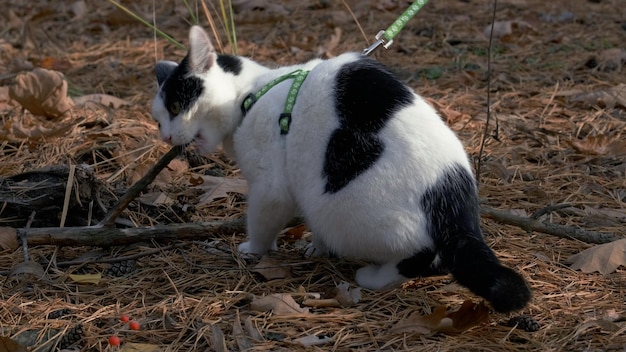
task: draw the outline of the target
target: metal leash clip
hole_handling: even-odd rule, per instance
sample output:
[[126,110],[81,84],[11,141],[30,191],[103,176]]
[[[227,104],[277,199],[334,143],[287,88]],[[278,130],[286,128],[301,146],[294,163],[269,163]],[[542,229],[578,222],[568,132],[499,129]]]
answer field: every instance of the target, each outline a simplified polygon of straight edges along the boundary
[[381,45],[386,49],[388,49],[393,43],[393,39],[388,39],[385,35],[385,30],[380,30],[375,37],[376,41],[371,45],[368,48],[364,49],[362,54],[366,56],[370,55],[371,53]]

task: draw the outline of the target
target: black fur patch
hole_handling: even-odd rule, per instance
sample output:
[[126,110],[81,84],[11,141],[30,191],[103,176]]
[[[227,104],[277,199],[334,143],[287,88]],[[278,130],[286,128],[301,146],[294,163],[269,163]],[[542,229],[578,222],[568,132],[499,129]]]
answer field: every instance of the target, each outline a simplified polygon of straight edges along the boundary
[[[429,249],[420,251],[413,256],[402,261],[397,265],[399,273],[406,277],[413,277],[440,273],[451,272],[458,282],[476,294],[487,299],[498,312],[507,312],[524,307],[532,295],[526,283],[519,274],[508,268],[502,266],[492,250],[485,243],[480,230],[480,209],[475,181],[470,172],[460,165],[454,165],[423,196],[422,205],[428,219],[428,232],[436,244],[432,255]],[[438,267],[434,267],[427,259],[435,253],[438,254],[441,261]]]
[[[475,183],[469,171],[459,165],[454,165],[440,178],[438,182],[429,188],[422,197],[421,203],[428,220],[427,230],[435,245],[435,249],[424,249],[418,252],[413,256],[402,261],[398,265],[399,273],[406,277],[428,276],[428,272],[451,272],[455,266],[455,259],[459,244],[471,240],[484,244],[479,225],[479,206]],[[440,255],[441,262],[436,269],[432,264],[436,254]],[[485,246],[489,254],[492,254],[490,249]],[[495,256],[491,255],[492,259],[497,260]],[[477,256],[482,253],[473,253]]]
[[[204,88],[202,80],[193,76],[189,76],[190,71],[189,60],[188,56],[186,56],[177,67],[173,69],[169,76],[165,81],[161,89],[161,96],[164,101],[166,107],[170,106],[173,102],[178,101],[180,105],[180,110],[181,112],[185,111],[194,104],[203,92]],[[170,118],[174,118],[176,116],[170,116]]]
[[410,89],[387,70],[382,64],[370,59],[364,58],[357,61],[346,64],[338,72],[335,83],[335,107],[341,126],[333,132],[326,151],[323,174],[326,178],[325,193],[336,193],[375,163],[384,151],[384,145],[377,135],[396,111],[413,103],[414,97]]
[[225,72],[230,73],[234,75],[239,75],[242,70],[242,63],[241,59],[235,56],[227,55],[218,55],[217,59],[217,63]]

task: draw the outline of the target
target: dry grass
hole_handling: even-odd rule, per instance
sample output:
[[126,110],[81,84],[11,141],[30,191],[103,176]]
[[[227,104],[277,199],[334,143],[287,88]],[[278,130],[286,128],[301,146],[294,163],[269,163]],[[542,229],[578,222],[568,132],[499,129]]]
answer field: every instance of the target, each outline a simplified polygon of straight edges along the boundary
[[[239,350],[237,329],[242,326],[253,351],[284,350],[393,351],[397,350],[556,351],[623,351],[626,344],[626,275],[623,266],[610,275],[586,274],[569,269],[564,260],[591,245],[483,221],[487,241],[505,264],[521,271],[533,288],[534,298],[522,313],[534,317],[542,326],[534,334],[501,325],[510,317],[494,313],[488,322],[458,335],[389,334],[389,328],[414,311],[428,313],[438,304],[454,308],[473,296],[446,276],[415,280],[398,289],[379,292],[365,291],[359,304],[345,308],[311,308],[311,314],[282,316],[251,311],[248,306],[252,295],[306,291],[327,294],[341,281],[351,282],[358,263],[333,259],[304,259],[294,240],[284,238],[275,257],[290,268],[291,278],[267,281],[251,271],[256,261],[240,259],[234,250],[245,234],[203,242],[179,243],[138,259],[135,270],[119,278],[110,274],[111,264],[97,263],[66,267],[58,263],[92,255],[110,258],[139,254],[160,246],[151,242],[104,249],[40,247],[27,249],[31,260],[43,266],[46,278],[38,280],[27,274],[8,276],[10,269],[24,260],[23,249],[0,251],[1,292],[0,334],[36,342],[33,351],[45,351],[61,336],[80,323],[84,332],[76,350],[112,350],[105,339],[115,332],[127,342],[154,344],[171,351],[215,350],[219,327],[228,350]],[[495,42],[492,87],[493,117],[498,119],[497,138],[488,138],[480,178],[481,195],[488,206],[531,214],[552,204],[569,203],[571,207],[546,214],[545,221],[625,236],[624,220],[603,210],[626,210],[626,163],[623,153],[593,154],[594,148],[575,148],[571,141],[588,142],[588,136],[604,135],[613,141],[623,141],[626,124],[625,106],[575,101],[573,91],[587,92],[623,84],[626,67],[605,65],[605,48],[625,48],[624,7],[619,0],[571,1],[499,1],[498,20],[525,20],[535,28]],[[133,105],[116,109],[96,105],[73,110],[62,120],[44,120],[0,100],[1,132],[16,123],[51,128],[76,123],[63,137],[0,140],[0,176],[8,176],[51,165],[90,164],[111,199],[115,199],[166,150],[148,113],[154,89],[153,66],[156,57],[177,60],[185,53],[161,38],[154,41],[151,31],[102,2],[86,1],[90,11],[75,19],[68,3],[59,8],[41,0],[21,5],[5,1],[7,28],[0,31],[0,86],[11,85],[11,75],[31,65],[53,64],[67,76],[73,94],[106,93],[128,100]],[[468,152],[476,158],[485,121],[485,39],[481,33],[490,20],[491,8],[486,2],[441,0],[430,2],[402,32],[391,50],[376,55],[422,94],[434,100],[466,144]],[[289,17],[270,9],[239,14],[236,18],[240,53],[272,65],[289,64],[319,56],[363,49],[366,44],[342,2],[284,1]],[[193,164],[152,185],[148,191],[165,192],[177,203],[156,208],[135,202],[123,216],[136,225],[229,219],[245,212],[245,200],[234,194],[203,205],[197,202],[198,193],[184,185],[191,172],[235,176],[239,173],[221,154],[202,159],[189,150],[187,157]],[[386,27],[402,11],[404,1],[347,1],[369,36]],[[188,27],[186,9],[169,1],[155,5],[158,26],[185,43]],[[297,338],[314,334],[334,336],[333,342],[307,349],[292,342]],[[105,273],[100,284],[79,284],[69,278],[70,273]],[[118,320],[119,314],[126,314],[141,322],[142,330],[132,331]],[[147,17],[152,13],[152,1],[132,2],[131,8]],[[29,214],[20,219],[5,219],[6,210],[0,205],[0,221],[23,227]],[[327,50],[336,27],[341,29],[341,40],[331,51]],[[265,338],[259,342],[248,337],[256,330]],[[65,308],[67,313],[54,319],[47,315]],[[401,6],[385,11],[376,8],[382,4]],[[439,79],[425,79],[439,70]],[[37,215],[55,218],[56,213]]]

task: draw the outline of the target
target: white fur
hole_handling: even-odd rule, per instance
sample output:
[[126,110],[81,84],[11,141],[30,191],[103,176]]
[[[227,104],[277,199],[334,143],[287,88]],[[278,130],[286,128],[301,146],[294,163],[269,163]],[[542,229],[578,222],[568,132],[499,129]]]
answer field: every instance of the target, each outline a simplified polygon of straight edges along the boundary
[[[331,252],[344,256],[368,260],[378,264],[359,269],[356,278],[361,287],[383,288],[402,280],[395,267],[398,262],[423,248],[433,246],[432,238],[426,233],[426,216],[421,207],[421,197],[451,163],[459,163],[471,169],[461,142],[427,103],[417,95],[414,104],[403,109],[388,121],[379,135],[385,146],[385,152],[378,161],[337,193],[324,193],[326,180],[322,177],[325,153],[331,133],[340,125],[334,109],[333,87],[336,74],[343,64],[357,60],[359,55],[351,52],[326,61],[315,60],[307,64],[270,70],[244,58],[242,73],[237,76],[224,72],[215,64],[199,75],[205,82],[205,94],[191,111],[170,121],[160,98],[155,98],[152,112],[162,126],[161,133],[174,144],[189,143],[195,138],[203,152],[212,152],[222,140],[226,146],[234,146],[234,157],[249,184],[248,209],[248,241],[239,246],[239,252],[262,254],[276,247],[276,237],[287,221],[301,211],[317,239],[314,243],[321,253]],[[245,95],[259,89],[274,78],[300,67],[311,70],[300,91],[293,112],[293,120],[288,135],[280,135],[278,117],[282,111],[291,81],[287,80],[273,88],[256,103],[244,119],[239,107]],[[191,53],[197,52],[199,62],[212,54],[194,47],[203,41],[191,37]],[[194,28],[190,37],[202,36]]]

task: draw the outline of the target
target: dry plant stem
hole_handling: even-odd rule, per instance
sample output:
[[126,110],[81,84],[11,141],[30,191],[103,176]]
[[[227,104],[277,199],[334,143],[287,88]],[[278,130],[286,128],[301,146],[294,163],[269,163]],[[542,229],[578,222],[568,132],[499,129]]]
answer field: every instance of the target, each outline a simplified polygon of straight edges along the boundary
[[594,232],[561,225],[543,222],[532,218],[516,216],[505,211],[495,209],[486,207],[481,207],[481,214],[486,217],[491,218],[501,223],[516,226],[527,231],[533,231],[540,232],[562,238],[574,239],[588,243],[601,244],[619,240],[620,237],[607,233]]
[[111,209],[109,211],[105,217],[98,225],[99,226],[110,227],[114,225],[116,219],[126,208],[130,202],[136,198],[141,191],[145,188],[153,181],[163,168],[167,166],[170,162],[184,150],[185,146],[175,146],[168,151],[148,172],[145,176],[144,176],[130,188],[128,190],[119,200],[117,204]]

